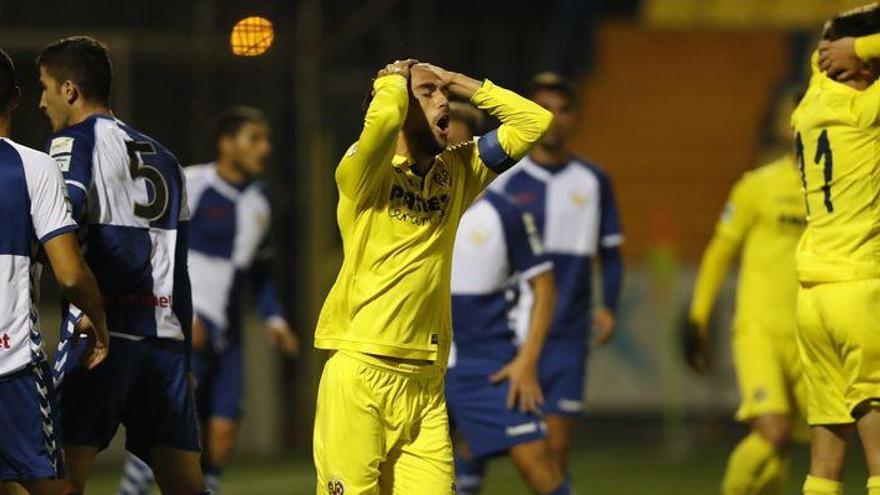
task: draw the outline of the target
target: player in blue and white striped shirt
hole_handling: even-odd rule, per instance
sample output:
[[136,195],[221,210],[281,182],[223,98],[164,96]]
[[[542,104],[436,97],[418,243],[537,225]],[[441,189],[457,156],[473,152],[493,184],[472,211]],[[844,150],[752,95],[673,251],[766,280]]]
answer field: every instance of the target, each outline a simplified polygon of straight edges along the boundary
[[0,277],[4,282],[0,287],[0,492],[4,492],[4,485],[22,485],[28,493],[40,495],[61,493],[63,472],[54,389],[43,345],[38,315],[39,283],[42,267],[40,258],[48,260],[65,296],[81,306],[94,323],[92,337],[96,344],[85,358],[86,368],[94,368],[105,359],[108,351],[106,322],[97,283],[82,258],[76,236],[76,224],[71,215],[62,176],[48,155],[9,140],[12,112],[18,104],[21,92],[17,84],[12,60],[0,49],[0,220]]
[[[481,492],[487,459],[499,455],[509,455],[529,488],[542,495],[567,495],[572,488],[550,455],[545,425],[540,412],[544,399],[538,380],[538,362],[553,312],[555,293],[552,261],[545,255],[532,217],[498,193],[487,191],[471,205],[462,218],[457,231],[453,256],[451,284],[454,339],[446,381],[446,396],[451,422],[460,434],[456,444],[456,485],[461,495],[474,495]],[[476,108],[462,102],[450,105],[449,137],[452,143],[471,140],[482,116]],[[534,304],[527,315],[516,316],[518,286],[521,282],[533,290]],[[529,329],[525,342],[518,343],[514,329],[520,323]]]
[[[195,408],[189,379],[192,303],[187,258],[189,212],[182,169],[173,155],[159,143],[115,118],[109,107],[112,67],[106,46],[90,37],[73,37],[57,41],[42,50],[37,59],[43,91],[40,104],[55,131],[48,149],[65,176],[75,218],[81,227],[86,261],[94,272],[104,298],[113,351],[103,365],[92,372],[61,366],[56,370],[63,376],[61,400],[68,492],[83,493],[91,464],[98,452],[106,447],[121,423],[126,429],[126,448],[151,463],[164,493],[203,493],[205,489],[199,462],[199,443]],[[65,339],[56,355],[56,363],[69,362],[72,344]],[[69,313],[75,318],[78,310],[72,306]]]
[[[251,286],[270,341],[288,355],[299,352],[298,340],[286,320],[277,298],[271,268],[269,238],[271,213],[266,191],[258,179],[264,173],[271,151],[268,121],[262,113],[251,107],[232,107],[222,113],[215,124],[214,136],[217,149],[217,162],[186,167],[187,190],[192,217],[190,224],[189,266],[192,279],[195,318],[193,327],[194,369],[198,384],[196,394],[205,451],[202,461],[207,487],[216,495],[219,491],[219,478],[235,444],[243,396],[242,329],[247,285]],[[129,456],[119,495],[150,494],[152,478],[149,468],[136,458]]]
[[[609,340],[614,330],[615,315],[621,287],[623,266],[620,252],[623,236],[609,176],[596,165],[574,156],[569,147],[569,136],[576,119],[576,94],[570,82],[556,74],[543,73],[532,80],[530,98],[555,114],[553,124],[527,157],[496,180],[491,187],[506,194],[518,205],[533,215],[546,250],[556,269],[557,307],[540,366],[541,382],[548,402],[543,410],[546,416],[551,450],[563,470],[567,469],[571,438],[577,418],[583,412],[587,356],[592,343],[601,345]],[[593,293],[593,268],[597,260],[601,271],[602,293],[601,304],[595,304]]]

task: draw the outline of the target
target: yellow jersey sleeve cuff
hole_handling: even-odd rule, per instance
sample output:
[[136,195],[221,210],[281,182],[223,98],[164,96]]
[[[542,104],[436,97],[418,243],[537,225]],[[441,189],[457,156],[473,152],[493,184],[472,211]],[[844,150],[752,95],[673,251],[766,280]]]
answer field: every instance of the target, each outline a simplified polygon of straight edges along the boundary
[[854,49],[857,56],[864,61],[868,61],[873,59],[880,58],[880,34],[870,35],[856,38],[854,44]]
[[471,98],[471,103],[478,107],[482,104],[486,104],[491,97],[491,93],[495,87],[494,83],[487,79],[484,79],[482,84],[480,88]]

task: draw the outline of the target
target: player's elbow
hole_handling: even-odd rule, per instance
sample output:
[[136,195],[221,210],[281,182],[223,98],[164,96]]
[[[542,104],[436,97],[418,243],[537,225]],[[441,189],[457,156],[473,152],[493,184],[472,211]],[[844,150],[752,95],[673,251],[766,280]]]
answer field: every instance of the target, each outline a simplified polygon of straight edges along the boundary
[[555,306],[557,295],[554,272],[551,270],[538,275],[532,280],[532,287],[536,300],[551,308]]
[[550,127],[552,123],[554,118],[552,112],[540,106],[536,117],[537,125],[536,127],[539,129],[539,135],[536,140],[541,138],[546,132]]
[[53,266],[56,281],[60,288],[64,293],[75,292],[85,285],[88,275],[87,269],[83,264],[75,265],[66,266],[61,269],[56,269]]
[[551,126],[554,118],[551,112],[535,104],[533,111],[529,112],[529,119],[528,124],[511,130],[510,136],[506,141],[511,149],[509,155],[513,157],[518,158],[525,154],[533,146],[541,139]]

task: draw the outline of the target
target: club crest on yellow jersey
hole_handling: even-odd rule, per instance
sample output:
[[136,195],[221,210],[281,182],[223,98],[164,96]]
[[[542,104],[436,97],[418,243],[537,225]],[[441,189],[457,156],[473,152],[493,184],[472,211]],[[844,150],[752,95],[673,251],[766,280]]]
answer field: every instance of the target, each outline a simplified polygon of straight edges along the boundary
[[328,495],[345,495],[345,490],[344,485],[342,481],[338,479],[333,479],[328,482],[327,487],[328,491]]

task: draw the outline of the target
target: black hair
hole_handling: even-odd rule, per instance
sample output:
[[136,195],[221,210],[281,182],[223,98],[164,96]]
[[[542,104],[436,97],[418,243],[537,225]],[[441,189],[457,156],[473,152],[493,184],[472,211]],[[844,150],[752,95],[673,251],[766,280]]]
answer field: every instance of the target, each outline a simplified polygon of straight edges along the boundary
[[8,53],[0,48],[0,111],[6,112],[13,98],[18,90],[18,85],[14,65]]
[[846,37],[857,37],[880,33],[880,6],[877,2],[861,7],[840,13],[827,22],[823,31],[822,37],[827,40],[832,41]]
[[38,54],[36,60],[37,65],[44,68],[52,77],[60,83],[69,80],[76,84],[85,100],[107,105],[109,101],[112,79],[112,66],[108,48],[103,43],[89,36],[71,36],[57,41],[43,48]]
[[574,85],[571,80],[555,72],[542,72],[535,75],[530,81],[527,86],[527,95],[532,98],[540,91],[553,91],[563,94],[568,100],[572,101],[576,100],[576,90]]
[[253,107],[241,105],[237,105],[229,107],[224,110],[215,118],[212,133],[212,137],[215,144],[223,137],[235,136],[245,123],[251,123],[268,125],[268,120],[261,111]]

